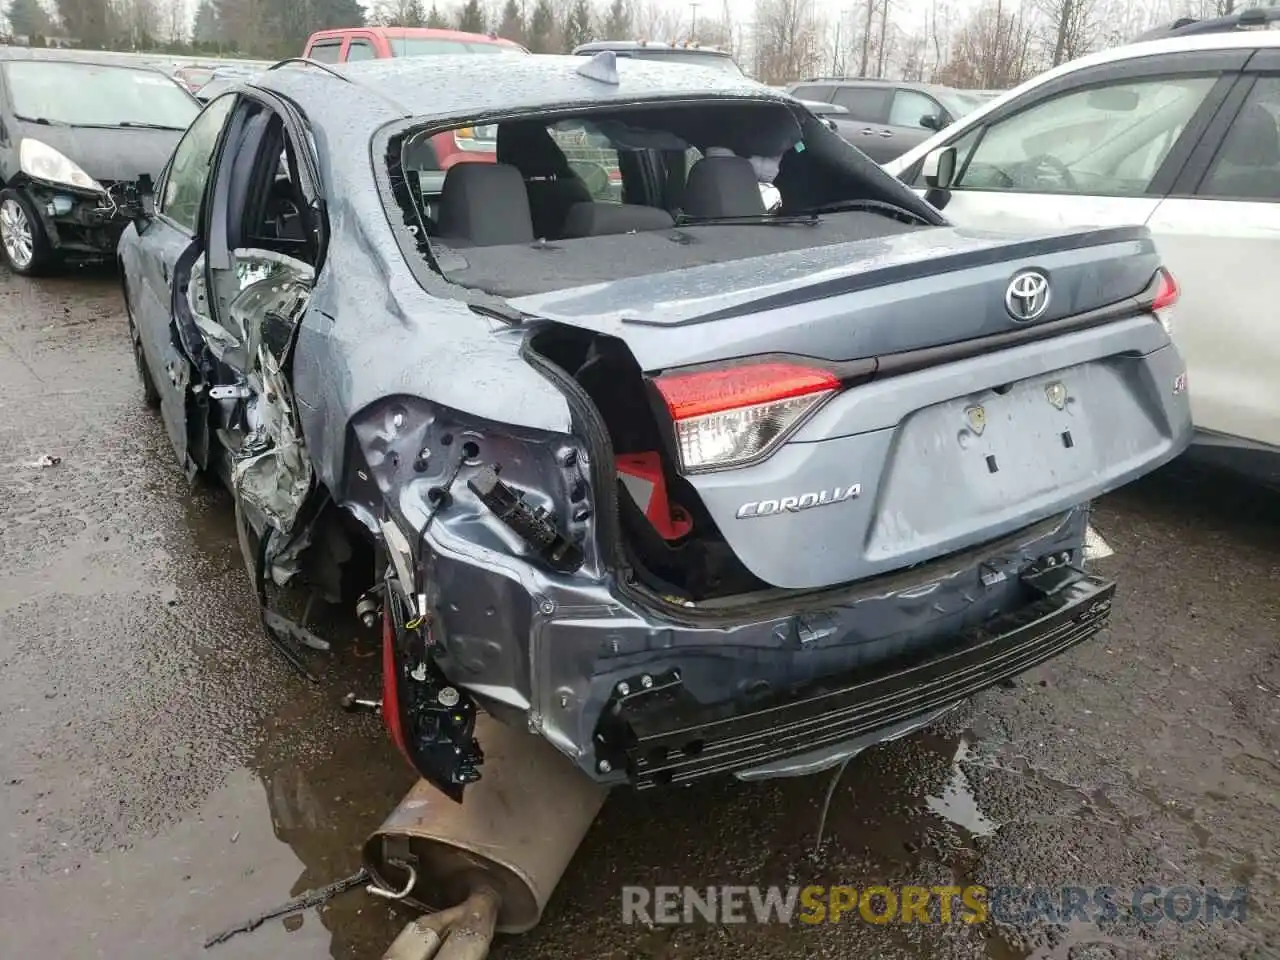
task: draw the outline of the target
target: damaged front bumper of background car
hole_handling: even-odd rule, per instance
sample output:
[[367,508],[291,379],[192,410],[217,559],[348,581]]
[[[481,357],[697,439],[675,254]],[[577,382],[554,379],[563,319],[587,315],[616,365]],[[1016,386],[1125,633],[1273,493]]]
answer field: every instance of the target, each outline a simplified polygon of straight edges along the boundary
[[76,258],[96,259],[114,256],[121,235],[130,222],[143,212],[144,197],[149,197],[151,191],[150,176],[144,176],[143,181],[121,181],[104,183],[101,191],[77,188],[30,179],[23,186],[32,201],[51,249],[65,256]]
[[[833,765],[874,744],[910,733],[978,691],[1049,659],[1100,631],[1108,621],[1115,584],[1082,572],[1088,508],[1073,508],[976,548],[841,587],[765,597],[749,608],[652,603],[623,576],[611,579],[596,548],[609,497],[589,498],[600,481],[586,449],[560,438],[521,437],[417,409],[410,397],[378,402],[354,423],[358,462],[351,464],[352,500],[392,505],[391,516],[380,521],[387,550],[384,711],[395,739],[417,770],[456,800],[479,773],[483,747],[472,738],[476,708],[545,737],[595,780],[646,788],[722,774],[750,779],[811,773]],[[524,455],[528,444],[543,448],[536,457]]]

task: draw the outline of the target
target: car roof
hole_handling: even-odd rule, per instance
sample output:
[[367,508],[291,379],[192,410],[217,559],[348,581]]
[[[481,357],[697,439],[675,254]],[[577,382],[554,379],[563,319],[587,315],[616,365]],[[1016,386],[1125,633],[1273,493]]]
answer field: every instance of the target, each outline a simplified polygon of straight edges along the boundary
[[170,74],[160,68],[150,59],[134,59],[135,55],[130,54],[72,49],[40,48],[0,45],[0,61],[39,61],[73,63],[96,66],[113,66],[154,72],[168,77]]
[[1066,63],[1048,72],[1056,76],[1089,66],[1164,53],[1280,46],[1280,31],[1247,30],[1210,33],[1194,33],[1170,37],[1139,41],[1097,52]]
[[859,77],[815,77],[795,82],[789,85],[792,89],[801,86],[824,84],[837,84],[847,86],[874,86],[878,87],[887,86],[925,91],[937,90],[948,91],[956,89],[940,84],[936,84],[918,81],[909,81]]
[[1154,27],[1136,37],[1135,41],[1166,37],[1264,29],[1274,29],[1273,23],[1280,21],[1280,7],[1247,7],[1219,16],[1197,18],[1186,16],[1169,23]]
[[[428,119],[580,105],[604,104],[682,96],[745,97],[789,103],[792,99],[750,79],[728,74],[716,68],[685,63],[675,64],[623,57],[616,60],[618,84],[589,79],[577,72],[587,63],[581,55],[542,55],[505,58],[500,71],[495,71],[490,57],[448,54],[429,57],[387,58],[332,65],[288,60],[253,79],[252,85],[284,95],[296,101],[316,124],[335,122],[346,125],[368,113],[364,109],[350,116],[336,108],[339,102],[368,106],[371,95],[402,116]],[[422,90],[430,89],[431,97],[423,97]]]
[[434,39],[516,46],[512,41],[490,35],[442,28],[366,26],[328,29],[314,32],[310,35],[311,40],[333,39],[343,37],[356,32],[369,33],[387,38],[398,39]]

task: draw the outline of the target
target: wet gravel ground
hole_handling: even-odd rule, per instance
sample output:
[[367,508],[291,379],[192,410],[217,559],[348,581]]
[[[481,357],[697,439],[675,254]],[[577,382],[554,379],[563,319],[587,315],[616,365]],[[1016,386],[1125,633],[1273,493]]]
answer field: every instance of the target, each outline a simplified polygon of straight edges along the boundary
[[[612,796],[535,932],[496,947],[497,958],[973,957],[977,958],[1280,957],[1276,902],[1280,767],[1280,498],[1225,476],[1180,464],[1100,503],[1094,525],[1116,553],[1096,565],[1121,583],[1113,629],[1089,644],[973,702],[934,727],[856,758],[835,788],[821,848],[813,848],[829,776],[756,785],[712,784],[672,793]],[[376,958],[406,918],[361,892],[202,951],[206,935],[358,867],[358,846],[411,783],[374,717],[342,714],[336,700],[349,688],[372,689],[374,644],[348,629],[319,686],[299,681],[272,653],[259,633],[225,495],[203,487],[188,491],[157,418],[141,405],[115,276],[98,272],[29,284],[0,272],[0,868],[0,956],[58,958]],[[1113,922],[872,925],[847,916],[839,925],[623,926],[619,888],[624,884],[932,884],[1249,887],[1245,921],[1142,924],[1121,912]]]

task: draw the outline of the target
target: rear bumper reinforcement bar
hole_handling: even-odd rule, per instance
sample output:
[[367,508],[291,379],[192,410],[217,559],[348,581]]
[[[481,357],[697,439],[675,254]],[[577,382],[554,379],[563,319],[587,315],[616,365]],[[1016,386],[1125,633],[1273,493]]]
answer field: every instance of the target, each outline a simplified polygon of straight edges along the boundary
[[885,665],[855,675],[829,679],[749,704],[698,704],[683,686],[676,672],[657,679],[652,690],[617,704],[613,720],[625,730],[626,762],[632,784],[641,789],[733,772],[862,737],[960,701],[985,688],[1034,667],[1093,636],[1108,624],[1116,583],[1065,566],[1033,569],[1020,579],[1037,598],[1017,610],[959,635],[940,656]]

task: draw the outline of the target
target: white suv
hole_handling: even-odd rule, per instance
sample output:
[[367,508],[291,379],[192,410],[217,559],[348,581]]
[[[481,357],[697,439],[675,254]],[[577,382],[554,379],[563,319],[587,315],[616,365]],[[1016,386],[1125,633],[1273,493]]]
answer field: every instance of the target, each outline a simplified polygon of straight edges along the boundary
[[1134,44],[1085,57],[1054,69],[993,100],[884,167],[921,190],[958,226],[1017,232],[1055,231],[1072,226],[1146,223],[1183,292],[1176,311],[1175,335],[1188,365],[1192,407],[1201,452],[1280,483],[1280,32],[1262,31],[1196,35]]

